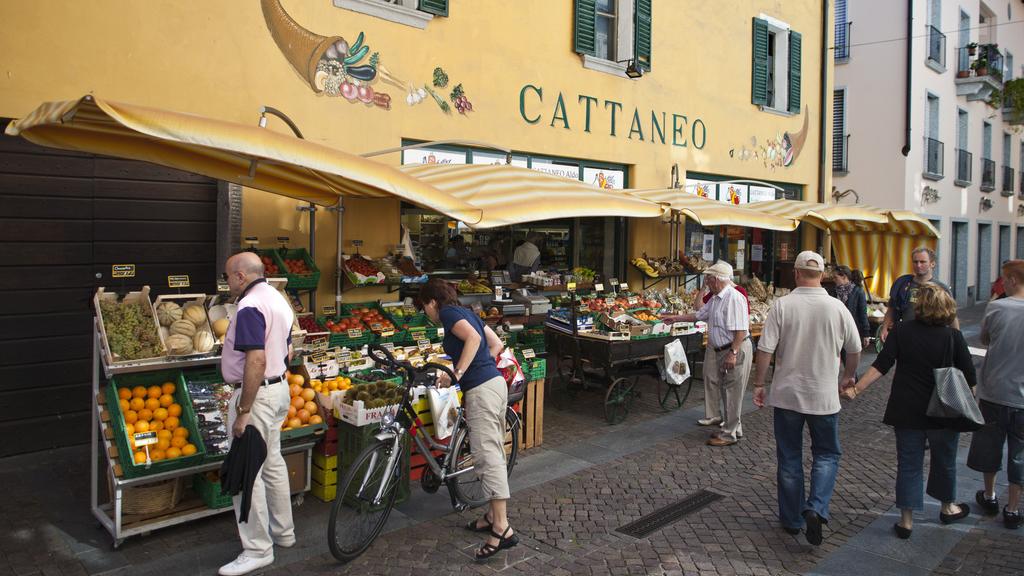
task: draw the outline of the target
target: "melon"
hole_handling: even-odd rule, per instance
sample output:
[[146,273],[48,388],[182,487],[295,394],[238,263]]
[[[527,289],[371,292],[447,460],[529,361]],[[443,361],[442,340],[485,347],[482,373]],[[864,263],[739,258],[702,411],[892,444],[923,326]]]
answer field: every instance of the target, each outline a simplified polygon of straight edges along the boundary
[[196,333],[196,328],[195,324],[188,320],[182,319],[174,322],[169,326],[169,332],[173,335],[182,335],[188,337],[190,340]]
[[168,349],[169,354],[174,355],[184,355],[191,354],[194,350],[192,338],[181,334],[173,334],[168,337],[165,343]]
[[215,334],[217,338],[222,339],[226,335],[229,325],[229,320],[226,318],[222,318],[213,322],[212,327]]
[[157,307],[157,315],[159,323],[163,326],[169,326],[174,322],[182,319],[183,312],[181,308],[177,303],[169,301],[163,301]]
[[205,310],[202,305],[196,304],[184,307],[183,318],[188,320],[198,327],[204,325],[207,318]]
[[199,353],[205,353],[211,351],[215,344],[214,336],[208,331],[203,330],[196,333],[193,339],[194,350]]

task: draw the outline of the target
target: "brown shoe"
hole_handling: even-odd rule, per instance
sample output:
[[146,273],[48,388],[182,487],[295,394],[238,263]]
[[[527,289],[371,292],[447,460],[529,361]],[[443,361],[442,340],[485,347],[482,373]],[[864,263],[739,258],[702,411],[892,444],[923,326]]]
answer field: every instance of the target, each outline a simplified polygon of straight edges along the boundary
[[714,436],[707,441],[707,445],[721,447],[735,445],[738,441],[734,439],[731,439],[718,436]]

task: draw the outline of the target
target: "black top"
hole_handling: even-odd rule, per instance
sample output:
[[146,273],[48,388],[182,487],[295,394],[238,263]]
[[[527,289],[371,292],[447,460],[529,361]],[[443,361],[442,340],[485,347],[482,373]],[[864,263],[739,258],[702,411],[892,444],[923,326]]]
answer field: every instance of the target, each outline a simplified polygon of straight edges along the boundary
[[[965,340],[961,332],[948,327],[927,325],[916,320],[909,320],[895,324],[881,352],[872,366],[883,374],[887,373],[893,364],[897,364],[890,395],[883,420],[885,424],[899,428],[922,429],[941,428],[939,424],[931,422],[926,412],[935,384],[933,369],[949,366],[951,356],[953,365],[962,371],[969,385],[973,388],[976,384],[975,368]],[[950,353],[950,331],[953,335],[953,349]]]
[[864,291],[860,286],[854,285],[850,294],[844,304],[849,310],[857,326],[861,338],[871,337],[871,332],[867,315],[866,296]]

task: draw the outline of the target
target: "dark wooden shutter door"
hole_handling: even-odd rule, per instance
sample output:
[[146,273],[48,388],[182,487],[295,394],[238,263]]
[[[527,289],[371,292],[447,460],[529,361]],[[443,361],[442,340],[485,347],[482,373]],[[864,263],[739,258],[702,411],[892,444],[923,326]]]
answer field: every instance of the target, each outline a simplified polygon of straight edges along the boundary
[[585,54],[593,56],[596,54],[596,27],[595,23],[596,15],[596,4],[595,0],[575,0],[574,51],[581,54]]
[[446,17],[448,16],[448,0],[419,0],[419,10],[435,15]]
[[751,96],[752,104],[764,106],[768,105],[768,26],[766,22],[757,18],[753,18],[752,49],[752,73]]
[[634,7],[634,54],[637,63],[643,70],[651,70],[652,32],[652,11],[651,0],[635,0]]
[[801,57],[802,37],[800,33],[791,31],[789,35],[789,86],[788,111],[792,113],[799,113],[801,108]]

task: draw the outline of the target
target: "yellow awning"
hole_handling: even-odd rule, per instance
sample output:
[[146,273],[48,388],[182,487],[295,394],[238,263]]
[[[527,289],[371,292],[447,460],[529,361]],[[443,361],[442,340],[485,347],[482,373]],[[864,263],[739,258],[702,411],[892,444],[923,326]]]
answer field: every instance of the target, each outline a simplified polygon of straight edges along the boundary
[[466,222],[476,228],[487,228],[556,218],[618,216],[646,218],[660,216],[663,210],[659,205],[618,191],[601,189],[583,182],[511,165],[477,165],[422,164],[403,166],[401,171],[481,210],[483,214],[481,222]]
[[859,205],[829,205],[812,202],[780,199],[776,200],[753,203],[742,205],[746,208],[763,213],[807,222],[819,228],[832,230],[839,226],[853,229],[858,226],[877,225],[888,225],[889,217],[880,211]]
[[637,190],[626,190],[631,195],[666,206],[705,226],[732,225],[772,230],[793,231],[799,224],[798,219],[746,209],[746,205],[734,205],[698,196],[680,189],[669,188],[667,189]]
[[[246,125],[171,111],[109,101],[87,96],[78,100],[44,103],[25,117],[8,124],[6,134],[20,136],[40,145],[150,162],[322,205],[334,205],[340,196],[373,197],[397,197],[472,224],[481,219],[479,210],[389,166],[332,148],[254,125]],[[254,160],[255,170],[249,173]]]

